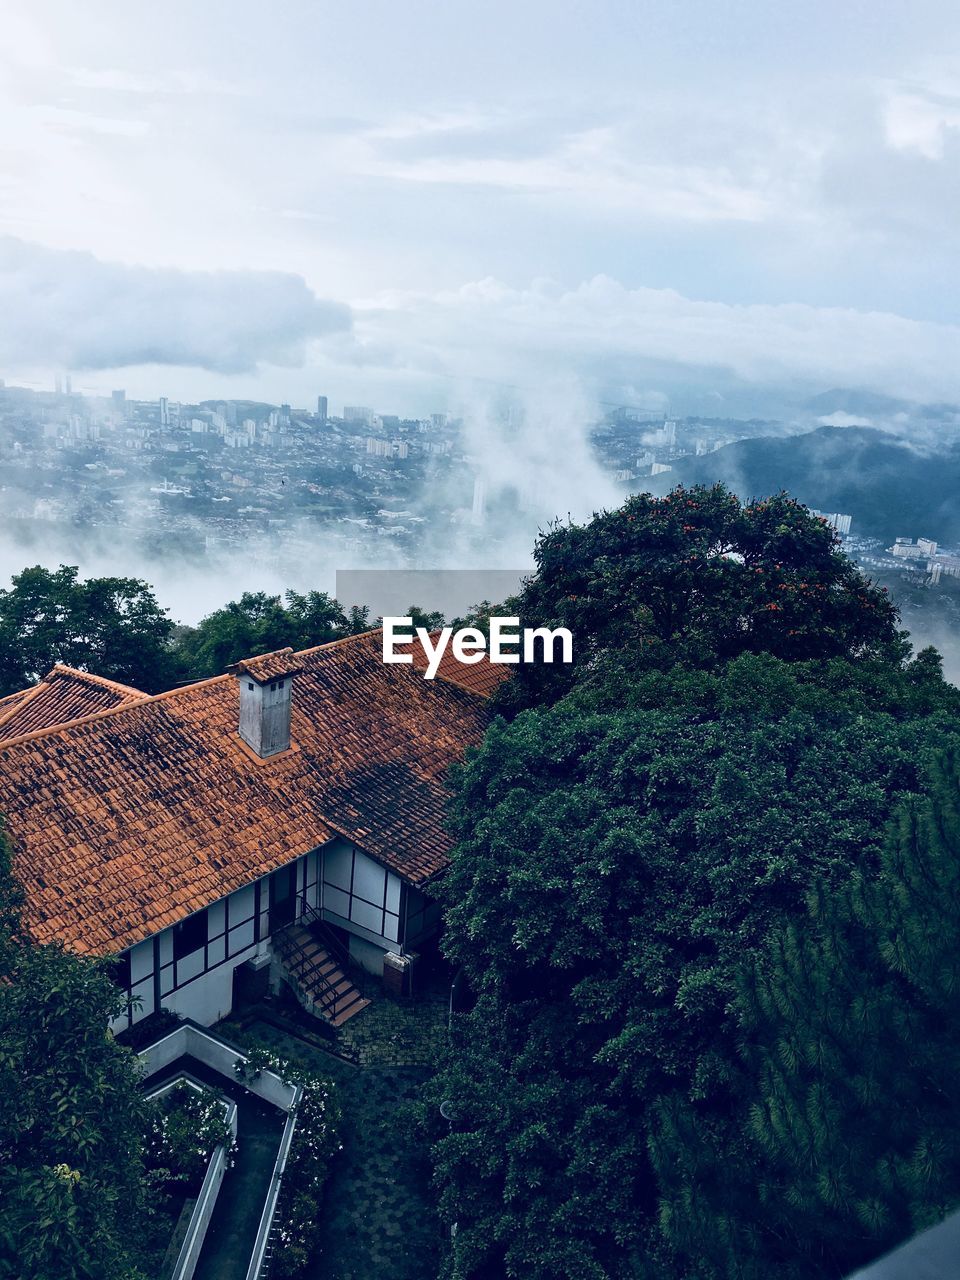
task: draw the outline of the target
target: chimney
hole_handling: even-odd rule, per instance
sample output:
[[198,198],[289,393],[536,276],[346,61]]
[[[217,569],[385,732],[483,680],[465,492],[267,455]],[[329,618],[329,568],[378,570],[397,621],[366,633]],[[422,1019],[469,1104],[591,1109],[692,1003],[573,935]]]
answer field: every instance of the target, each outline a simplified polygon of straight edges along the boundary
[[299,670],[292,649],[286,649],[240,661],[227,669],[237,676],[239,687],[239,736],[258,757],[268,759],[288,750],[291,745],[291,712],[293,681]]

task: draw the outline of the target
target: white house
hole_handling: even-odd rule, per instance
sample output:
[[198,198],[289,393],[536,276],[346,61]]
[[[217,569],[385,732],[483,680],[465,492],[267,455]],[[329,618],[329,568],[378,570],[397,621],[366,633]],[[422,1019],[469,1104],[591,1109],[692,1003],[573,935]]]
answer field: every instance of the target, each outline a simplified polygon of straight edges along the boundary
[[26,892],[26,927],[39,942],[58,940],[80,954],[117,956],[118,979],[132,996],[125,1022],[140,1020],[163,1006],[208,1025],[228,1013],[243,991],[258,992],[286,953],[297,920],[319,923],[369,973],[383,974],[385,956],[406,957],[438,930],[439,911],[430,888],[448,863],[450,840],[445,827],[446,771],[485,732],[487,695],[499,680],[498,668],[445,662],[438,679],[426,682],[416,667],[383,665],[379,631],[298,653],[287,650],[240,662],[228,674],[155,696],[59,666],[37,687],[0,700],[0,806],[14,849],[14,869]]

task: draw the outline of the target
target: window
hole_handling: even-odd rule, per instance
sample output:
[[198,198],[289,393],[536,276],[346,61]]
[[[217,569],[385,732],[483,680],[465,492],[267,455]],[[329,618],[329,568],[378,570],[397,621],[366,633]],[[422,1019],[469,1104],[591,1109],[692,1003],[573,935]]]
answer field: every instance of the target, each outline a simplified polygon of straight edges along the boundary
[[173,935],[173,941],[174,959],[179,960],[203,947],[207,940],[207,912],[205,909],[194,914],[184,921],[174,926]]
[[128,949],[113,958],[110,968],[110,976],[115,985],[123,991],[129,992],[131,984],[131,954]]

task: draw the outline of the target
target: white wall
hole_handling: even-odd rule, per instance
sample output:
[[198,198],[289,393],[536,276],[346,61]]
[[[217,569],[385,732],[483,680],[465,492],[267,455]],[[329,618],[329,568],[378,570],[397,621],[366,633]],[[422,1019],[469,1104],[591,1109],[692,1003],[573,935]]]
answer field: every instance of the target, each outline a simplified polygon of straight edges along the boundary
[[399,920],[401,885],[399,878],[367,855],[344,840],[338,840],[323,848],[322,906],[324,917],[369,941],[378,943],[382,950],[399,951]]

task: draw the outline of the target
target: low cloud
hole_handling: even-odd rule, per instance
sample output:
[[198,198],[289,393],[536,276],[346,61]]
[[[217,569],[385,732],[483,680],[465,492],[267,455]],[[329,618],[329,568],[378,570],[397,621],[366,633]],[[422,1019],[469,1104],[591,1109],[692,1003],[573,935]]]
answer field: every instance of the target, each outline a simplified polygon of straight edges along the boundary
[[438,294],[395,294],[357,313],[357,329],[367,352],[392,352],[393,363],[421,370],[531,384],[560,368],[596,389],[636,386],[636,375],[651,370],[675,387],[694,375],[698,383],[721,389],[732,379],[741,385],[794,387],[855,386],[916,400],[960,398],[960,326],[913,320],[893,313],[791,303],[738,305],[688,297],[674,290],[628,287],[602,274],[571,289],[541,280],[522,290],[489,278]]
[[38,367],[92,370],[151,364],[197,367],[222,374],[253,373],[263,364],[293,367],[303,364],[308,342],[350,330],[351,314],[348,306],[318,298],[298,274],[247,270],[206,272],[131,266],[106,262],[88,253],[58,251],[7,237],[0,239],[0,365],[7,369]]
[[852,414],[839,410],[827,415],[823,415],[817,418],[818,424],[826,426],[843,427],[871,427],[875,424],[871,418]]

